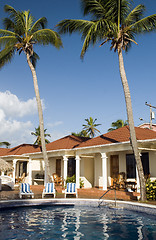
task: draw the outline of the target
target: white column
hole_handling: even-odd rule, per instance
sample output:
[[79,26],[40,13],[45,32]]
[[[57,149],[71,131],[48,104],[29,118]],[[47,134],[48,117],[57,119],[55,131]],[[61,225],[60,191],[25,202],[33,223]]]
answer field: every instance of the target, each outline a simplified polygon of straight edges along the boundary
[[15,183],[15,179],[16,175],[15,176],[16,172],[16,166],[17,160],[15,158],[13,161],[13,179]]
[[64,177],[63,175],[64,179],[65,181],[67,178],[67,170],[68,164],[68,160],[67,156],[63,156],[64,166]]
[[29,176],[28,174],[29,179],[30,180],[28,180],[30,185],[32,185],[32,159],[29,159],[29,174],[28,172]]
[[101,153],[102,163],[102,169],[103,183],[103,190],[107,190],[107,158],[106,153]]
[[76,163],[76,188],[80,188],[80,182],[79,184],[80,174],[80,160],[81,160],[79,156],[80,155],[76,155],[76,159],[75,157]]

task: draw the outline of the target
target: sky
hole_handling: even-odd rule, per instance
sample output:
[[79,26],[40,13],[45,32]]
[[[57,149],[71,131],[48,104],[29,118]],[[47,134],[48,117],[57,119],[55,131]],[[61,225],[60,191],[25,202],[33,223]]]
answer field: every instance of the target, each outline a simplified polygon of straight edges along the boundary
[[[44,126],[51,135],[50,142],[75,132],[80,132],[82,129],[82,124],[85,124],[85,119],[90,117],[97,118],[96,122],[101,124],[98,128],[103,135],[111,127],[111,123],[119,119],[127,120],[126,108],[122,85],[120,78],[117,53],[110,51],[110,44],[105,44],[100,48],[100,43],[95,46],[88,49],[83,61],[80,59],[80,55],[82,46],[81,36],[77,33],[70,35],[62,35],[63,48],[58,50],[51,46],[44,46],[34,47],[40,58],[37,64],[36,70],[40,92],[40,96],[42,100],[44,120]],[[33,143],[36,139],[30,134],[38,127],[39,123],[32,76],[24,54],[18,55],[18,52],[11,62],[0,70],[0,141],[6,141],[10,142],[12,147],[25,143]],[[146,101],[156,107],[156,63],[155,59],[156,49],[156,32],[135,37],[138,45],[133,44],[132,48],[124,56],[124,63],[131,94],[134,119],[135,126],[150,121],[150,110],[145,104]],[[0,0],[0,28],[3,28],[2,19],[7,16],[3,9],[5,4],[11,5],[17,10],[29,10],[36,20],[42,17],[46,17],[48,21],[47,27],[57,31],[56,24],[63,19],[84,19],[80,5],[80,0],[29,0],[25,1],[17,0]],[[145,16],[156,13],[156,0],[134,0],[134,6],[140,4],[145,4],[146,8]],[[155,118],[152,123],[156,123]],[[155,113],[156,109],[152,109]],[[143,118],[142,122],[139,118]]]

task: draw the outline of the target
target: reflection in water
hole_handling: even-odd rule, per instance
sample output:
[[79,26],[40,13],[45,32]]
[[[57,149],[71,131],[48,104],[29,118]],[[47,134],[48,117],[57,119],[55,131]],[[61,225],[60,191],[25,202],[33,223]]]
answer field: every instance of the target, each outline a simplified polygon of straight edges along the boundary
[[138,216],[137,221],[139,226],[137,228],[138,236],[138,240],[142,240],[143,238],[142,230],[144,225],[143,224],[142,219],[139,217]]
[[94,240],[107,239],[114,240],[123,239],[131,239],[136,240],[148,239],[150,240],[155,239],[156,233],[156,219],[152,219],[147,215],[142,215],[138,213],[128,211],[120,209],[115,210],[104,207],[98,208],[94,207],[90,208],[80,207],[65,207],[54,207],[32,208],[18,208],[11,210],[2,211],[0,215],[0,240],[21,239],[19,240],[29,239],[37,240],[44,239],[66,239],[68,240],[72,239],[77,240],[84,239]]
[[104,214],[102,220],[103,218],[103,227],[104,239],[108,240],[107,239],[109,238],[109,234],[107,233],[108,227],[107,225],[109,221],[108,222],[108,218],[106,214]]

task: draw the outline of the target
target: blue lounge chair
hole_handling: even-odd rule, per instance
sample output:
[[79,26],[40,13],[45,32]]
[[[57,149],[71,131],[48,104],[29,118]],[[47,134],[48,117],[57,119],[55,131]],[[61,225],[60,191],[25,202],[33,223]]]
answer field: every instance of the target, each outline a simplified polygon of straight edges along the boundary
[[65,197],[66,199],[66,195],[69,194],[75,194],[77,198],[78,196],[76,187],[76,183],[67,183],[67,186],[65,190]]
[[55,187],[54,183],[46,183],[45,188],[46,189],[43,189],[42,197],[43,199],[45,195],[52,195],[53,193],[55,199],[56,193]]
[[23,195],[24,196],[32,196],[32,198],[34,198],[34,194],[30,189],[30,184],[28,183],[21,183],[19,196],[20,196],[21,199]]

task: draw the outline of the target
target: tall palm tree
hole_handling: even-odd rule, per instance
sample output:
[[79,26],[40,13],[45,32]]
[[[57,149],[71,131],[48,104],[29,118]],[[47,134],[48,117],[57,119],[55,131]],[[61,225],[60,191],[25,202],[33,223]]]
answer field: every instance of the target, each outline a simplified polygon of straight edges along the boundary
[[84,120],[88,123],[86,124],[81,125],[83,126],[83,130],[85,130],[85,131],[88,135],[89,137],[93,138],[96,134],[96,132],[100,133],[100,132],[96,127],[102,124],[98,124],[94,123],[98,120],[97,119],[93,119],[91,116],[88,120],[88,118]]
[[144,201],[146,200],[146,192],[144,175],[141,160],[138,149],[134,125],[131,98],[127,79],[124,66],[123,57],[123,51],[127,51],[131,44],[132,43],[136,43],[134,39],[137,34],[153,31],[156,27],[156,14],[150,16],[144,17],[145,6],[140,4],[133,9],[131,4],[132,0],[81,0],[82,8],[84,11],[84,15],[92,16],[92,20],[83,20],[67,19],[63,20],[57,25],[60,33],[69,33],[78,32],[82,35],[83,45],[81,53],[81,58],[83,58],[86,51],[91,44],[94,44],[101,40],[101,46],[107,42],[111,40],[111,50],[114,49],[118,54],[120,75],[124,91],[127,111],[127,116],[129,125],[131,141],[136,161],[138,173],[140,181],[141,195],[141,200]]
[[[37,137],[34,143],[36,145],[41,146],[41,137],[40,126],[37,128],[35,128],[35,132],[31,132],[31,134]],[[45,141],[46,144],[51,142],[47,139],[45,138],[47,137],[51,137],[51,135],[46,133],[47,129],[44,129],[44,133]]]
[[119,119],[115,122],[112,122],[111,126],[112,127],[108,129],[108,132],[112,131],[116,129],[118,129],[124,126],[127,126],[128,125],[128,121],[127,120],[125,121],[121,119]]
[[46,45],[50,44],[59,49],[62,45],[61,39],[58,34],[54,31],[50,29],[45,28],[48,20],[44,17],[41,18],[34,22],[34,17],[30,13],[30,11],[17,11],[12,7],[8,5],[5,5],[4,9],[7,14],[8,12],[9,17],[4,19],[3,23],[6,30],[0,29],[0,47],[2,50],[0,53],[0,67],[4,66],[7,63],[11,61],[14,55],[18,50],[19,54],[23,52],[26,56],[28,64],[32,73],[35,92],[38,109],[40,130],[41,130],[41,137],[43,157],[45,162],[45,182],[47,182],[50,176],[49,169],[49,165],[48,158],[46,150],[44,132],[44,128],[43,115],[40,97],[37,79],[35,68],[36,62],[40,57],[34,52],[33,46],[36,44],[41,45]]

